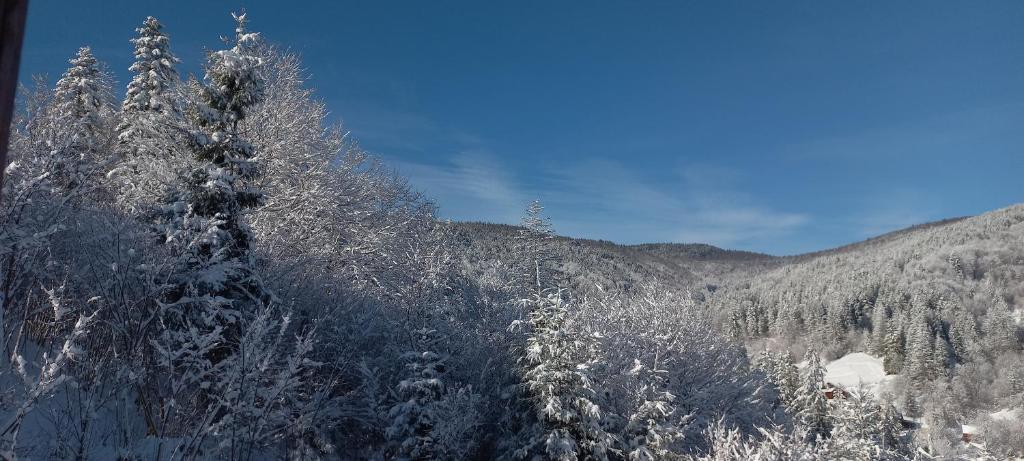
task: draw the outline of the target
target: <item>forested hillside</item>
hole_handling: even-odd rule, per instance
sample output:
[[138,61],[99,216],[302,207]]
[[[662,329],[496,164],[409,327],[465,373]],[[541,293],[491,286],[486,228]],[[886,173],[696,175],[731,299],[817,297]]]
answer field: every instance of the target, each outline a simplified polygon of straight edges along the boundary
[[[830,361],[852,352],[866,352],[883,359],[886,373],[898,375],[884,397],[902,412],[902,417],[928,427],[915,430],[911,436],[929,453],[972,457],[970,448],[958,442],[960,425],[979,425],[1005,457],[1024,449],[1024,421],[1018,418],[991,420],[991,414],[1012,414],[1024,404],[1024,363],[1020,345],[1024,337],[1024,310],[1020,309],[1024,275],[1024,204],[969,218],[957,218],[919,225],[834,249],[783,257],[723,250],[700,244],[655,244],[624,246],[603,242],[562,238],[560,247],[569,267],[588,267],[588,274],[602,274],[602,280],[631,280],[658,275],[654,270],[630,272],[619,267],[677,267],[687,269],[688,278],[660,278],[676,290],[687,291],[723,333],[744,343],[755,360],[777,361],[781,352],[794,364],[810,349]],[[487,261],[500,261],[502,248],[510,248],[512,227],[463,223],[475,231],[474,255],[488,255]],[[628,292],[631,283],[616,284]],[[618,261],[618,267],[602,260]]]
[[988,421],[988,415],[1005,409],[1019,409],[1024,402],[1024,357],[1021,352],[1024,284],[1024,206],[1018,205],[975,217],[925,226],[844,249],[804,258],[720,291],[708,302],[725,332],[755,345],[766,341],[770,347],[797,351],[812,347],[831,359],[852,351],[865,351],[883,359],[886,373],[901,375],[892,396],[908,416],[921,418],[928,427],[917,431],[913,437],[931,452],[956,453],[958,446],[956,434],[948,433],[945,428],[982,421],[991,440],[1013,439],[1003,454],[1020,453],[1024,423],[1019,419]]
[[[1024,408],[1020,317],[1024,270],[1024,206],[925,227],[832,252],[783,258],[693,244],[622,245],[557,237],[539,202],[528,206],[521,226],[439,221],[434,203],[360,146],[346,129],[331,123],[297,56],[253,31],[242,14],[224,48],[208,53],[203,76],[181,76],[172,42],[160,22],[148,17],[136,32],[131,80],[124,95],[88,46],[80,49],[54,86],[42,77],[22,89],[0,201],[0,314],[4,352],[0,361],[0,459],[374,459],[585,460],[896,459],[933,458],[1006,459],[1024,450],[1020,427],[991,417]],[[896,384],[877,393],[850,388],[843,399],[825,397],[826,361],[857,350],[882,357]],[[957,424],[988,424],[972,445],[960,442]]]
[[[714,284],[733,274],[745,274],[776,266],[781,258],[750,252],[725,250],[704,244],[657,244],[621,245],[610,242],[554,236],[550,244],[553,252],[559,255],[556,269],[575,290],[587,292],[598,288],[628,290],[644,283],[654,281],[679,290],[687,290],[705,284]],[[522,228],[509,225],[482,223],[459,222],[450,224],[458,238],[457,243],[462,247],[459,252],[470,271],[482,275],[500,268],[504,262],[515,259],[515,239]]]

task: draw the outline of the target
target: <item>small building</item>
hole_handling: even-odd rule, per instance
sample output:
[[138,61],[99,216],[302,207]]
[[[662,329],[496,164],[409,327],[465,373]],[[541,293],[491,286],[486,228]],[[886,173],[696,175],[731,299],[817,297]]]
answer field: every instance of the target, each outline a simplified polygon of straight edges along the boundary
[[826,399],[831,400],[835,398],[841,398],[846,399],[850,397],[850,395],[843,387],[830,382],[826,382],[822,390]]
[[961,438],[964,443],[971,443],[973,438],[975,438],[977,434],[977,428],[972,425],[968,425],[964,424],[966,425],[962,425],[962,433]]

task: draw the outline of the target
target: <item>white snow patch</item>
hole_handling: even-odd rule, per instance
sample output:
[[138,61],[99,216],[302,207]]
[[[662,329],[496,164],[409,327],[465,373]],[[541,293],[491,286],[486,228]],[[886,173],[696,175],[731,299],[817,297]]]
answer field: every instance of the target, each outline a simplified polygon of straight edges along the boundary
[[825,381],[846,388],[854,389],[862,383],[867,386],[871,386],[879,384],[887,380],[882,359],[871,356],[865,353],[852,353],[825,365],[826,370]]
[[1015,422],[1021,419],[1022,410],[1018,409],[1004,409],[990,414],[990,417],[994,420],[1000,420],[1012,422]]

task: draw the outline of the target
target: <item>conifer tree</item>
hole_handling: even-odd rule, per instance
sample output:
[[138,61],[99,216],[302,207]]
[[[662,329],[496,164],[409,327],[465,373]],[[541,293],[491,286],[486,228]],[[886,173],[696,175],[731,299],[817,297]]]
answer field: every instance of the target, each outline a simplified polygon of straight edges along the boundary
[[58,108],[62,114],[75,122],[72,128],[85,147],[91,147],[88,143],[99,137],[103,128],[102,111],[109,109],[110,95],[109,78],[102,73],[97,60],[89,47],[82,47],[69,62],[71,66],[57,83],[55,93]]
[[539,294],[545,289],[555,285],[553,264],[556,258],[552,242],[555,236],[549,219],[543,215],[544,208],[539,201],[533,201],[527,209],[522,221],[522,227],[517,234],[515,248],[519,263],[517,270],[518,276],[522,277],[522,285],[530,291]]
[[107,118],[111,112],[110,107],[111,97],[110,78],[104,73],[89,47],[82,47],[70,62],[71,66],[57,83],[54,98],[55,109],[63,121],[63,134],[70,138],[65,144],[66,148],[53,154],[59,157],[55,159],[54,174],[57,184],[67,190],[87,185],[88,181],[94,180],[108,159],[100,158],[101,145],[107,141],[108,133]]
[[237,22],[235,47],[211,53],[207,64],[206,83],[201,89],[201,103],[191,111],[197,128],[192,133],[190,145],[197,165],[189,176],[187,186],[163,208],[162,228],[168,245],[181,257],[163,296],[160,313],[161,331],[155,345],[159,363],[170,372],[172,378],[153,385],[161,389],[162,399],[183,404],[184,395],[192,396],[192,405],[202,406],[210,383],[235,351],[243,334],[242,321],[262,309],[273,297],[255,274],[250,247],[250,233],[243,215],[261,202],[262,192],[251,184],[260,174],[252,159],[253,149],[238,130],[238,124],[262,95],[262,85],[255,72],[261,61],[250,53],[258,35],[246,31],[245,14],[234,16]]
[[880,303],[876,303],[872,313],[871,348],[871,352],[875,355],[881,357],[885,357],[886,347],[886,338],[888,334],[888,322],[887,308]]
[[902,327],[898,322],[890,321],[887,328],[885,339],[883,359],[884,369],[887,374],[896,374],[902,372],[904,361],[904,336]]
[[758,365],[766,374],[770,382],[775,386],[779,396],[779,401],[785,409],[795,413],[795,402],[801,386],[799,371],[788,352],[775,353],[765,350],[761,356]]
[[235,47],[211,53],[207,67],[206,80],[200,91],[201,102],[193,111],[194,121],[198,128],[192,133],[191,146],[198,165],[189,175],[187,188],[178,200],[168,206],[169,224],[166,228],[169,241],[184,241],[189,255],[188,263],[191,274],[185,282],[200,296],[215,296],[226,303],[226,308],[238,308],[236,304],[251,301],[264,301],[268,295],[253,274],[250,250],[251,234],[243,218],[247,212],[262,203],[263,194],[253,183],[261,174],[252,158],[254,153],[252,146],[239,131],[238,126],[252,106],[259,102],[263,94],[262,82],[257,78],[256,69],[262,62],[252,53],[258,34],[246,32],[246,18],[243,14],[235,16],[237,22]]
[[179,61],[171,52],[169,46],[169,39],[163,32],[163,25],[151,16],[144,21],[143,26],[137,29],[138,36],[130,41],[134,46],[135,61],[128,69],[135,74],[128,86],[125,99],[122,103],[122,119],[117,128],[119,142],[129,150],[133,157],[141,154],[150,156],[161,155],[159,143],[180,115],[179,103],[172,93],[173,86],[178,83],[178,75],[175,66]]
[[413,332],[416,337],[417,350],[402,355],[410,375],[399,383],[398,392],[401,401],[391,408],[389,415],[392,421],[386,432],[394,459],[405,460],[422,460],[437,459],[437,438],[434,432],[435,426],[438,422],[434,406],[443,396],[445,384],[442,377],[445,371],[445,357],[436,352],[438,342],[435,330],[421,329]]
[[[868,446],[889,454],[901,453],[904,449],[900,439],[901,425],[901,417],[892,405],[879,400],[862,386],[857,389],[851,390],[846,398],[837,400],[833,414],[834,426],[832,432],[834,441],[840,446],[844,445],[848,447],[865,446],[855,441],[866,442]],[[850,459],[871,459],[874,457],[854,457]]]
[[554,460],[567,461],[581,459],[606,459],[614,441],[603,427],[601,410],[595,400],[599,394],[590,369],[599,361],[596,341],[593,337],[569,330],[567,306],[558,291],[549,290],[542,294],[535,294],[530,301],[529,323],[531,331],[527,340],[526,354],[523,360],[524,386],[537,417],[537,429],[527,444],[516,452],[517,458],[527,458],[538,455]]
[[879,429],[878,424],[882,410],[875,402],[875,398],[862,387],[850,392],[848,397],[840,399],[836,402],[832,416],[833,425],[830,452],[839,459],[872,459],[871,452],[876,452],[879,439]]
[[791,355],[787,352],[782,352],[778,356],[776,375],[777,383],[781,398],[784,404],[791,408],[794,405],[800,385],[800,380],[799,371]]
[[163,199],[165,194],[179,181],[178,175],[184,173],[180,160],[174,157],[180,140],[180,129],[182,125],[180,105],[173,90],[179,82],[175,66],[179,61],[170,51],[168,38],[163,31],[163,25],[153,17],[147,17],[142,26],[136,30],[139,35],[130,41],[134,46],[135,63],[128,69],[135,74],[127,89],[126,97],[122,103],[121,120],[117,128],[120,163],[110,174],[121,179],[118,188],[122,207],[131,210],[144,210],[148,215],[153,205]]
[[146,131],[154,129],[153,120],[140,120],[139,116],[157,114],[167,116],[178,113],[179,107],[171,92],[173,85],[177,83],[178,75],[175,66],[179,61],[170,51],[168,36],[163,33],[163,25],[151,15],[145,19],[143,26],[135,30],[140,35],[130,41],[134,46],[135,61],[129,69],[135,75],[127,88],[126,97],[122,104],[122,112],[125,116],[118,128],[120,142],[136,142],[138,138],[150,136]]
[[907,350],[904,370],[909,378],[917,382],[927,381],[933,374],[933,351],[934,347],[932,343],[933,337],[924,313],[919,311],[912,320],[907,339]]
[[629,417],[622,438],[625,445],[624,452],[629,461],[651,461],[665,459],[669,456],[671,443],[680,437],[680,431],[668,420],[675,410],[674,402],[675,396],[666,389],[666,370],[659,370],[656,363],[654,369],[643,365],[639,360],[635,360],[634,366],[629,373],[645,382],[639,390],[639,394],[643,399],[636,411]]
[[1005,301],[1000,297],[994,296],[993,301],[986,314],[983,325],[984,339],[987,349],[993,353],[998,353],[1009,350],[1019,349],[1017,333],[1017,326]]
[[832,423],[830,419],[828,402],[823,394],[825,370],[817,354],[813,349],[809,349],[804,356],[805,363],[801,376],[801,384],[795,400],[795,406],[797,410],[796,419],[798,423],[807,429],[810,437],[819,437],[824,438],[828,437],[831,431]]
[[933,338],[932,345],[933,346],[928,364],[929,372],[929,376],[934,377],[943,375],[949,363],[950,358],[949,351],[949,347],[946,341],[940,334],[936,333]]
[[965,362],[970,358],[972,349],[977,347],[978,343],[978,337],[976,323],[970,314],[962,307],[958,307],[956,313],[950,326],[950,344],[957,359],[961,362]]
[[903,443],[901,438],[901,434],[903,430],[903,418],[895,407],[889,402],[882,402],[878,434],[879,440],[883,449],[898,452],[903,452],[906,448]]

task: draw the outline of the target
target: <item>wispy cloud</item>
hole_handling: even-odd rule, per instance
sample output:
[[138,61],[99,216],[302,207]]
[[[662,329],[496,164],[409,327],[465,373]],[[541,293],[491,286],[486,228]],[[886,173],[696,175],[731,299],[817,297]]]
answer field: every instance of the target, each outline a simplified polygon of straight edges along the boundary
[[742,177],[741,172],[693,167],[681,169],[667,180],[655,181],[620,163],[602,159],[592,159],[569,165],[552,165],[537,171],[517,171],[498,157],[485,151],[461,151],[446,161],[434,164],[398,162],[399,171],[409,176],[412,183],[437,199],[441,207],[442,215],[461,220],[480,220],[515,223],[529,200],[536,198],[545,203],[556,227],[561,233],[579,237],[606,239],[624,243],[653,242],[698,242],[733,248],[762,249],[771,247],[770,240],[787,236],[809,222],[807,214],[781,211],[765,206],[735,187],[733,178]]
[[467,150],[456,153],[440,163],[430,164],[405,161],[393,161],[399,172],[409,177],[413,185],[426,193],[437,202],[441,209],[442,215],[461,220],[472,220],[514,223],[522,213],[526,197],[517,184],[515,178],[490,154],[480,151]]
[[517,223],[530,200],[539,199],[544,203],[558,232],[570,236],[610,240],[622,243],[663,242],[707,243],[724,247],[766,251],[793,247],[778,244],[808,225],[812,218],[805,212],[775,209],[759,200],[743,188],[751,179],[746,171],[711,165],[667,165],[659,171],[634,167],[615,160],[578,155],[571,161],[531,164],[511,160],[486,140],[472,134],[440,126],[427,117],[413,113],[399,113],[372,107],[359,109],[359,124],[353,127],[355,136],[388,153],[385,159],[410,180],[411,184],[438,202],[441,217],[459,220]]
[[685,242],[705,242],[726,247],[739,247],[747,249],[764,248],[767,240],[785,237],[800,227],[808,223],[810,219],[806,214],[781,212],[765,208],[727,208],[699,210],[679,234],[678,240]]
[[615,162],[599,161],[565,170],[572,179],[566,182],[567,195],[557,202],[571,202],[596,202],[601,203],[607,213],[599,213],[602,223],[582,221],[586,228],[575,229],[576,222],[567,223],[573,231],[585,236],[596,231],[616,241],[628,242],[659,241],[708,243],[725,247],[764,248],[769,247],[769,239],[784,237],[808,222],[810,218],[806,214],[780,211],[764,205],[737,187],[738,179],[744,175],[740,171],[691,165],[681,168],[666,180],[656,181]]

